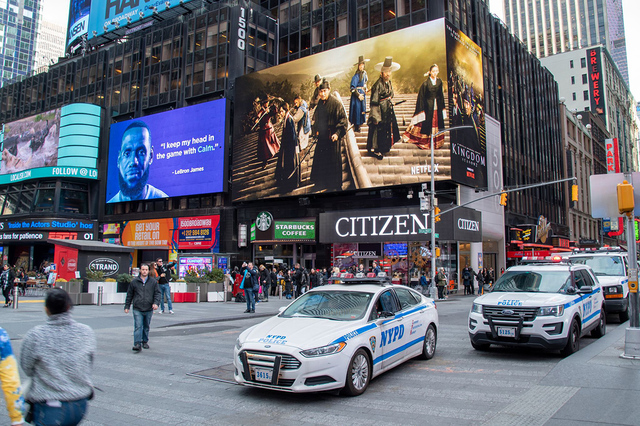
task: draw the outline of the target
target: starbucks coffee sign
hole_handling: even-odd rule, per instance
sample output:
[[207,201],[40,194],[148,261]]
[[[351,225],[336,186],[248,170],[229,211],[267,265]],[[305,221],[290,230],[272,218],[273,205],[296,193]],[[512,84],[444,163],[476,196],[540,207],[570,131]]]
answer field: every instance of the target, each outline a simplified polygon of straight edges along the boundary
[[268,230],[271,226],[273,222],[273,216],[268,212],[260,212],[257,217],[255,222],[257,230],[264,232]]

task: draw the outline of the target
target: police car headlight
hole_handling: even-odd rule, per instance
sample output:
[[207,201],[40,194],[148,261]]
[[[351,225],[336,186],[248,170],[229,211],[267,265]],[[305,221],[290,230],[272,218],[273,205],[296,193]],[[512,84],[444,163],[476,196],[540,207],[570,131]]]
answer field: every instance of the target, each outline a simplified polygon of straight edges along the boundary
[[481,304],[473,303],[472,307],[471,312],[476,313],[482,314],[482,306]]
[[235,343],[235,346],[237,350],[240,350],[242,346],[240,339],[238,338]]
[[315,357],[329,355],[341,352],[346,346],[346,342],[340,342],[338,343],[329,345],[321,347],[305,350],[300,352],[304,357]]
[[537,315],[540,316],[562,316],[564,312],[564,305],[557,305],[559,306],[543,307],[539,308],[538,311]]

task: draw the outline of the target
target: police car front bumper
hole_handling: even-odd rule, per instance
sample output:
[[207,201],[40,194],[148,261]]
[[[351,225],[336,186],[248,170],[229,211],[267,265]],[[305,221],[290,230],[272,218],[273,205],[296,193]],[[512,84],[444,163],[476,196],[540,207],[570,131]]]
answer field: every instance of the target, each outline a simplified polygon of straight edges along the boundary
[[350,352],[346,348],[340,353],[318,357],[306,358],[300,354],[300,348],[282,345],[275,348],[265,349],[263,344],[254,344],[249,343],[242,346],[240,350],[234,347],[234,378],[237,383],[247,386],[290,392],[317,392],[344,388],[347,370],[350,360]]
[[607,313],[616,313],[623,312],[627,311],[629,304],[628,298],[610,299],[605,298],[604,305]]
[[[491,344],[515,347],[530,347],[548,350],[558,350],[564,348],[568,338],[567,334],[568,326],[562,318],[558,317],[540,317],[532,322],[518,324],[502,322],[496,322],[492,323],[484,318],[482,314],[472,312],[469,316],[468,330],[470,339],[473,344],[480,345]],[[499,327],[516,328],[515,336],[509,337],[498,336],[497,329]]]

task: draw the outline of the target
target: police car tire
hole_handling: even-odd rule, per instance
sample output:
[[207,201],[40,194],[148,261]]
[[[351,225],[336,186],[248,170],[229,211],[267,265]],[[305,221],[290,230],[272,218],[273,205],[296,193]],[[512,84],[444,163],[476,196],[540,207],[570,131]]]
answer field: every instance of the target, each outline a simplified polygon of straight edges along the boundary
[[[371,361],[366,351],[362,347],[355,352],[348,365],[345,383],[345,387],[343,388],[342,393],[349,396],[358,396],[365,392],[370,382],[372,374]],[[354,373],[364,379],[362,384],[358,387],[354,383],[357,379],[354,375]],[[366,369],[365,372],[361,370]]]
[[567,338],[567,342],[564,348],[560,351],[562,356],[566,357],[578,351],[580,346],[580,329],[577,321],[574,319],[571,324]]
[[627,309],[624,311],[619,313],[619,318],[621,323],[625,322],[629,320],[629,304],[627,304]]
[[591,336],[594,337],[599,338],[605,335],[606,333],[606,314],[604,308],[602,306],[599,322],[597,326],[591,332]]
[[433,358],[435,354],[437,343],[437,333],[434,325],[430,324],[425,334],[425,339],[424,339],[422,352],[419,358],[424,360],[428,360]]
[[471,343],[472,347],[476,350],[481,351],[489,350],[490,344],[480,344],[472,342]]

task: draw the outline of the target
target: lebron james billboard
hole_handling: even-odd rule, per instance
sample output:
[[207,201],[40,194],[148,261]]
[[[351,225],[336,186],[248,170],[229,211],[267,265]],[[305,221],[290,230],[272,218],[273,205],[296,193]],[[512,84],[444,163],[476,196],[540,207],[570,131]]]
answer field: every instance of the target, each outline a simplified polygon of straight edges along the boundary
[[425,182],[430,179],[430,163],[432,139],[435,161],[434,173],[437,180],[449,180],[472,187],[486,187],[486,149],[482,63],[482,50],[444,18],[324,52],[240,77],[236,81],[232,184],[234,201],[365,189]]

